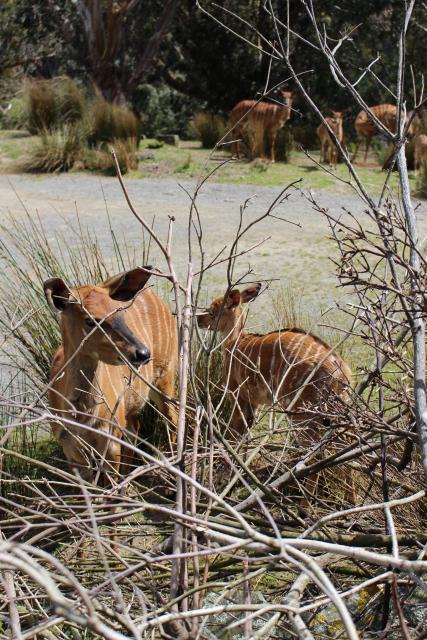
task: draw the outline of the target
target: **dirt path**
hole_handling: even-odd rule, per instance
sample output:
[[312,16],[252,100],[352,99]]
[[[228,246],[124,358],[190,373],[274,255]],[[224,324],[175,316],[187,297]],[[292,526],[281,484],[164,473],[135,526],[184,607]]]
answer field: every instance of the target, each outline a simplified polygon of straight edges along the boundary
[[[281,285],[289,288],[297,298],[301,297],[303,308],[327,307],[344,294],[337,289],[333,265],[329,259],[337,255],[334,243],[327,239],[328,227],[323,216],[315,212],[300,193],[295,192],[274,212],[290,221],[284,223],[272,218],[256,226],[241,245],[247,247],[265,238],[265,242],[253,252],[241,260],[241,273],[250,265],[253,269],[255,278],[277,278]],[[66,232],[68,222],[75,220],[77,208],[82,223],[94,231],[104,252],[112,255],[112,245],[106,215],[107,207],[113,227],[120,238],[126,237],[126,244],[136,248],[141,241],[140,227],[128,209],[116,179],[76,175],[34,177],[20,176],[0,176],[0,218],[4,221],[9,213],[24,215],[23,204],[32,215],[38,212],[49,239],[55,237],[56,232]],[[248,220],[260,215],[270,205],[280,192],[280,188],[232,185],[228,184],[205,184],[197,200],[203,227],[206,260],[211,259],[234,238],[239,219],[239,209],[242,203],[251,198],[246,214]],[[195,182],[182,182],[180,187],[177,180],[129,180],[125,182],[135,207],[150,222],[155,215],[157,232],[165,239],[169,215],[175,217],[174,248],[179,272],[184,276],[187,260],[187,226],[190,200],[184,189],[193,194]],[[316,195],[319,204],[338,214],[344,207],[358,216],[363,216],[363,203],[353,195],[336,197],[331,191],[319,191]],[[209,295],[221,291],[225,281],[225,266],[215,267],[207,280]],[[427,234],[427,206],[423,203],[418,212],[422,235]],[[164,268],[163,260],[153,254],[152,263]],[[196,271],[199,262],[197,257],[194,261]]]

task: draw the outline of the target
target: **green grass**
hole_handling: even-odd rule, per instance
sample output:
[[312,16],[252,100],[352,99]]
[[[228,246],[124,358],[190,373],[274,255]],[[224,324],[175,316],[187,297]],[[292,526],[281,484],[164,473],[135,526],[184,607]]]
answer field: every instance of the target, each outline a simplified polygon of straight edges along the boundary
[[23,131],[13,130],[0,130],[0,172],[4,171],[5,168],[10,170],[13,162],[25,157],[36,145],[38,138],[37,136],[32,136]]
[[[225,148],[215,151],[202,149],[195,142],[181,142],[180,147],[166,145],[153,151],[154,159],[148,159],[139,163],[138,170],[132,173],[132,177],[149,178],[157,177],[162,178],[184,174],[189,177],[198,177],[204,175],[222,163],[227,163],[216,171],[212,181],[226,183],[251,184],[265,186],[281,186],[289,182],[301,179],[304,187],[316,190],[325,189],[333,189],[342,193],[348,191],[349,187],[339,182],[336,178],[317,166],[302,152],[293,151],[290,163],[272,163],[258,159],[251,162],[232,160],[229,152]],[[355,167],[366,188],[372,192],[378,193],[383,186],[386,174],[371,156],[368,166],[357,162]],[[345,165],[339,164],[336,169],[337,178],[349,180],[349,173]],[[149,148],[150,140],[143,140],[140,146],[141,151]],[[393,174],[390,185],[397,188],[397,174]],[[411,188],[415,189],[415,175],[410,175]],[[313,151],[312,156],[318,161],[318,151]]]
[[[154,156],[139,162],[138,169],[130,172],[128,176],[136,178],[150,178],[161,179],[175,177],[179,180],[183,178],[198,178],[217,168],[211,182],[249,184],[264,186],[281,186],[301,178],[303,187],[314,190],[333,190],[338,193],[349,193],[349,187],[345,185],[316,165],[300,151],[293,151],[290,163],[278,162],[274,164],[258,159],[251,162],[244,160],[231,160],[231,156],[226,146],[216,151],[202,149],[197,142],[181,142],[179,147],[167,145],[154,149],[150,148],[153,139],[146,139],[140,142],[139,151]],[[2,130],[0,134],[0,171],[10,171],[16,161],[24,158],[36,143],[37,137],[26,135],[20,131]],[[367,164],[357,162],[355,167],[366,188],[372,193],[379,193],[384,183],[386,173],[381,168],[372,153]],[[349,176],[347,168],[341,163],[336,169],[336,177],[347,180]],[[413,172],[410,176],[411,191],[416,191],[416,177]],[[395,172],[390,182],[391,188],[396,188],[399,181]],[[317,160],[319,151],[312,151],[312,155]]]

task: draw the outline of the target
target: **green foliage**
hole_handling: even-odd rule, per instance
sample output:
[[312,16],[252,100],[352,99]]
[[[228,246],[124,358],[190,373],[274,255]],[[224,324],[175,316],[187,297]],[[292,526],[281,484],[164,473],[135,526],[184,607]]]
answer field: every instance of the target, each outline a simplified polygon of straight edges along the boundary
[[201,111],[196,113],[190,124],[190,135],[196,139],[201,141],[203,148],[213,148],[225,135],[227,131],[227,124],[224,118],[218,115]]
[[74,81],[67,77],[58,77],[51,80],[28,80],[23,90],[27,100],[28,118],[28,130],[32,133],[38,133],[59,128],[64,125],[72,124],[82,119],[85,107],[85,98],[83,93]]
[[150,137],[154,137],[160,134],[176,134],[183,138],[187,137],[189,123],[196,108],[200,107],[200,102],[191,97],[173,89],[164,84],[160,85],[156,84],[151,85],[143,84],[135,101],[135,106],[138,112],[142,113],[142,131],[145,136]]
[[144,146],[145,148],[152,149],[159,149],[163,147],[164,146],[164,142],[155,138],[153,139],[149,139]]
[[386,163],[391,153],[392,155],[393,150],[392,146],[385,141],[379,137],[374,137],[371,143],[371,145],[377,159],[378,163],[382,166]]
[[27,100],[22,96],[15,96],[3,109],[0,113],[0,127],[3,129],[13,129],[17,130],[25,128],[28,121]]

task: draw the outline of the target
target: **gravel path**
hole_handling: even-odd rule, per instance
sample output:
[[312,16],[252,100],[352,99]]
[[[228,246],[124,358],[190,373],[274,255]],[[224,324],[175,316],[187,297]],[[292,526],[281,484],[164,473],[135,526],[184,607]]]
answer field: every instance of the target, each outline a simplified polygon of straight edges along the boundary
[[[303,300],[303,307],[328,306],[342,294],[337,288],[330,259],[337,255],[334,243],[327,239],[328,227],[323,216],[313,211],[305,198],[295,191],[274,213],[287,219],[289,223],[270,219],[256,226],[247,236],[242,245],[247,247],[265,238],[265,243],[240,261],[242,272],[250,264],[257,278],[274,278]],[[121,238],[125,235],[127,244],[137,247],[141,238],[138,224],[128,209],[116,178],[103,178],[84,175],[66,175],[42,177],[4,176],[0,177],[0,216],[3,221],[11,211],[14,215],[24,215],[23,204],[32,215],[38,212],[49,239],[59,231],[66,231],[67,222],[75,220],[76,207],[82,223],[94,230],[104,252],[112,255],[112,246],[106,215],[107,208],[114,228]],[[280,192],[279,188],[211,183],[204,185],[197,200],[203,228],[206,259],[212,258],[233,239],[239,220],[239,207],[247,199],[252,198],[246,214],[249,221],[264,212]],[[179,273],[184,276],[187,260],[187,224],[190,199],[184,190],[194,193],[195,182],[162,181],[127,179],[126,184],[131,198],[137,210],[149,221],[155,216],[157,232],[165,239],[169,215],[175,217],[174,238],[174,252]],[[331,191],[322,191],[315,194],[319,204],[338,214],[344,207],[359,216],[363,216],[363,203],[353,195],[336,195]],[[225,280],[225,266],[215,268],[207,279],[210,295],[222,290]],[[420,228],[423,234],[427,234],[427,208],[424,203],[419,209]],[[163,268],[164,264],[158,256],[153,255],[152,262]]]

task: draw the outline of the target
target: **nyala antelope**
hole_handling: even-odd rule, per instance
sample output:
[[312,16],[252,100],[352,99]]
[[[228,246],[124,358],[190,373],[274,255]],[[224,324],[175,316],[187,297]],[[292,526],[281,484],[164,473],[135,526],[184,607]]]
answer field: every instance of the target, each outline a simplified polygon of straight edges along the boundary
[[[151,274],[148,267],[134,269],[111,278],[96,286],[88,285],[70,289],[61,278],[48,279],[44,284],[46,299],[52,311],[60,315],[61,344],[54,354],[50,375],[49,403],[55,414],[64,420],[52,421],[53,434],[62,447],[70,467],[76,469],[84,479],[91,481],[95,477],[92,459],[96,458],[104,480],[109,476],[129,472],[132,455],[120,444],[125,429],[131,442],[136,442],[141,411],[148,398],[155,403],[165,418],[172,443],[175,437],[176,413],[173,403],[175,375],[177,359],[177,338],[175,324],[169,307],[150,289],[143,289]],[[73,422],[67,425],[66,419]],[[116,440],[109,438],[110,433]]]
[[[358,115],[355,121],[355,128],[358,140],[356,149],[352,161],[356,158],[360,143],[363,137],[366,139],[366,145],[364,161],[366,162],[371,141],[374,136],[378,134],[378,128],[371,119],[366,111],[361,111]],[[396,132],[396,128],[397,106],[390,104],[382,104],[368,108],[383,125],[393,134]],[[411,137],[414,130],[412,122],[408,132]],[[408,120],[410,114],[407,117]]]
[[415,139],[414,154],[414,166],[415,170],[419,170],[422,164],[427,162],[427,135],[423,134],[419,134]]
[[[198,324],[201,328],[216,330],[225,336],[224,380],[228,391],[233,396],[233,408],[231,424],[235,434],[241,434],[252,425],[257,408],[263,405],[270,405],[274,402],[284,410],[289,408],[295,419],[311,422],[314,411],[326,398],[335,395],[346,400],[351,382],[351,369],[335,351],[318,337],[298,328],[288,328],[262,335],[245,333],[246,312],[243,305],[257,297],[262,287],[259,283],[242,291],[233,289],[226,296],[215,299],[204,313],[198,314]],[[305,413],[305,408],[313,410]]]
[[259,127],[262,131],[266,133],[270,152],[271,161],[275,163],[275,144],[278,131],[287,121],[290,117],[292,104],[292,92],[288,91],[281,91],[283,104],[276,104],[268,102],[259,102],[252,100],[243,100],[237,103],[230,113],[230,119],[232,127],[232,134],[235,139],[234,148],[237,158],[240,157],[240,139],[244,131],[253,132]]
[[[338,150],[333,141],[326,127],[322,122],[317,129],[316,132],[320,142],[320,162],[327,162],[331,165],[336,165],[338,158]],[[332,117],[325,117],[326,121],[340,143],[343,144],[343,112],[336,111],[332,111]]]

